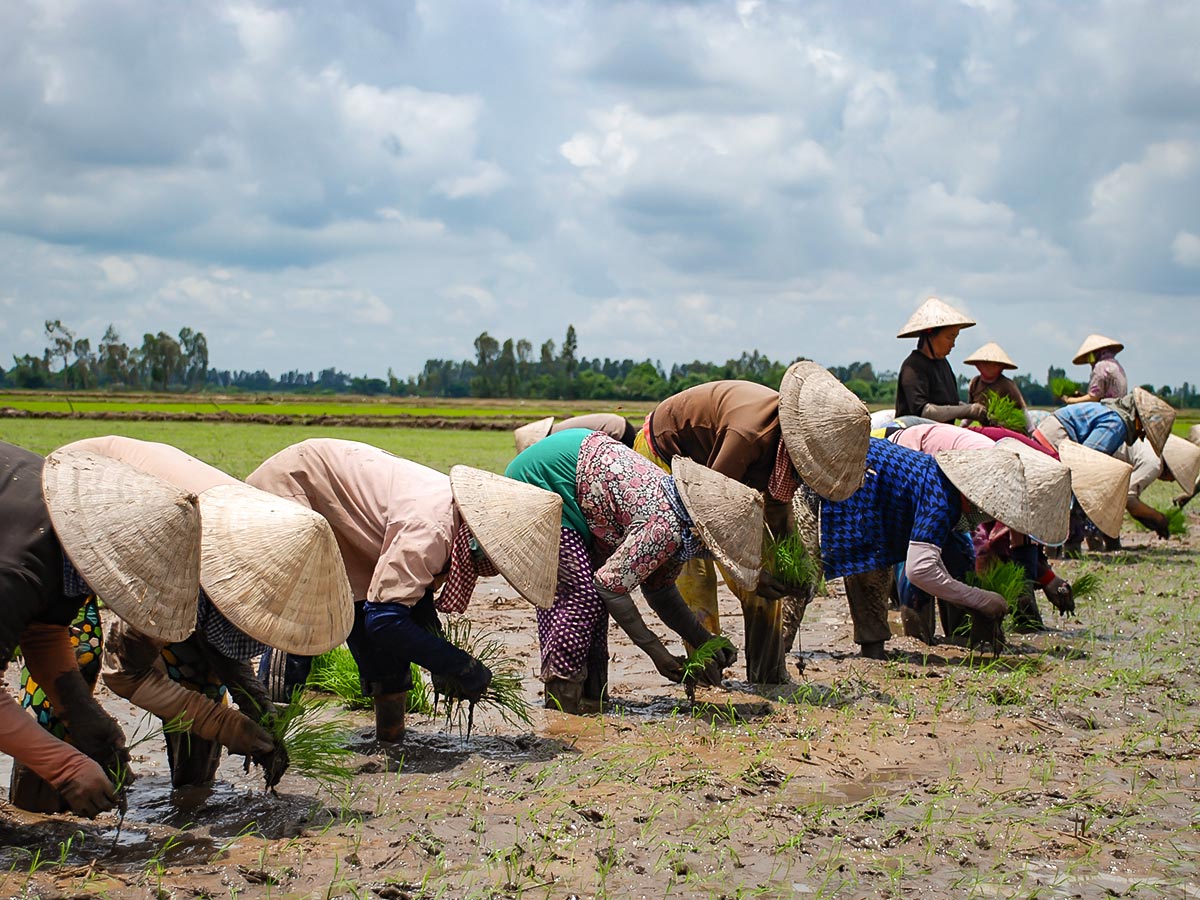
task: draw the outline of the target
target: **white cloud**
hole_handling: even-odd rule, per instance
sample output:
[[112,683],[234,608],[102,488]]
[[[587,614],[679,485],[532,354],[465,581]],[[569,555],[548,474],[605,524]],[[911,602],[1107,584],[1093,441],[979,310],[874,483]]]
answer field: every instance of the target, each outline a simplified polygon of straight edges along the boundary
[[100,260],[99,265],[103,272],[106,279],[110,284],[121,287],[131,285],[138,280],[139,274],[135,265],[119,257],[111,256]]
[[1193,268],[1200,268],[1200,235],[1191,232],[1181,231],[1175,237],[1171,245],[1173,259],[1178,265]]

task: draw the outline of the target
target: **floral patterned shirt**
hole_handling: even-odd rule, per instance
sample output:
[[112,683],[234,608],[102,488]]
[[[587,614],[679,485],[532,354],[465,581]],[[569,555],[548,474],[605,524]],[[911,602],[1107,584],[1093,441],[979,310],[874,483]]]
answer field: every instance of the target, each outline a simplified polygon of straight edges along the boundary
[[683,565],[679,555],[683,544],[682,527],[662,488],[663,471],[644,457],[597,431],[584,439],[579,451],[577,478],[578,501],[595,541],[594,552],[603,563],[595,574],[596,580],[608,590],[626,594],[639,585],[645,590],[652,591],[668,587],[677,577]]

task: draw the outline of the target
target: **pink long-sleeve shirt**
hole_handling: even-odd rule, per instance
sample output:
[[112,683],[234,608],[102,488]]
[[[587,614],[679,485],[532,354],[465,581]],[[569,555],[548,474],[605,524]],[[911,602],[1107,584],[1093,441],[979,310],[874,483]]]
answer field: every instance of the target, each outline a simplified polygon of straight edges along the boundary
[[995,442],[977,431],[949,424],[917,424],[900,430],[891,436],[890,440],[899,445],[915,451],[933,455],[943,450],[954,449],[989,449],[995,446]]
[[411,606],[448,571],[453,540],[461,520],[452,496],[448,475],[363,443],[336,439],[309,439],[283,450],[266,460],[245,480],[253,486],[306,505],[329,520],[343,557],[354,597],[375,602],[400,602]]

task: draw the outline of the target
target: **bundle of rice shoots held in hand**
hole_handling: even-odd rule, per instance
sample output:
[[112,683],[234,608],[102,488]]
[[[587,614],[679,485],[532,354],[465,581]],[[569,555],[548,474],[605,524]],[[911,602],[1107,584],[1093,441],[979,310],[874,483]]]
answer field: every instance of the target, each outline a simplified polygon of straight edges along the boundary
[[988,419],[993,425],[1008,429],[1022,434],[1026,434],[1026,422],[1024,410],[1017,406],[1011,398],[1000,395],[993,391],[987,394],[987,402],[986,407]]
[[325,785],[341,786],[350,781],[355,772],[346,764],[353,753],[349,745],[352,733],[347,724],[335,717],[330,718],[329,713],[333,705],[331,701],[318,699],[302,690],[296,690],[285,707],[264,717],[261,723],[286,750],[291,771],[314,779]]
[[[492,671],[492,681],[478,703],[498,710],[504,722],[512,726],[521,725],[528,726],[532,723],[529,705],[524,696],[520,662],[507,655],[507,648],[501,640],[489,634],[475,634],[470,621],[463,616],[449,617],[444,624],[444,638]],[[453,678],[440,679],[452,689],[447,694],[447,725],[462,730],[463,700],[453,692]],[[466,735],[469,739],[476,702],[468,702],[466,711],[467,719]],[[436,708],[438,685],[435,681],[434,688],[435,692],[434,707]]]
[[1173,505],[1164,510],[1158,510],[1166,518],[1168,526],[1168,534],[1174,536],[1179,536],[1187,534],[1188,528],[1186,516],[1182,509]]
[[765,543],[763,557],[765,569],[788,588],[805,588],[811,585],[818,585],[821,577],[820,567],[808,552],[798,532],[791,532],[780,538],[768,537]]
[[1064,377],[1057,377],[1051,379],[1048,387],[1052,396],[1056,399],[1067,397],[1074,397],[1080,393],[1080,386],[1072,380]]
[[969,585],[1000,594],[1007,601],[1010,613],[1015,612],[1018,601],[1026,589],[1026,577],[1024,568],[1019,563],[1009,562],[995,562],[980,573],[968,573],[966,580]]
[[683,681],[689,700],[694,703],[696,683],[698,678],[715,659],[720,651],[734,649],[732,643],[725,637],[720,634],[711,638],[692,650],[685,660],[683,667]]
[[1071,585],[1072,596],[1076,600],[1091,599],[1098,595],[1101,585],[1101,579],[1097,572],[1090,571],[1079,575]]

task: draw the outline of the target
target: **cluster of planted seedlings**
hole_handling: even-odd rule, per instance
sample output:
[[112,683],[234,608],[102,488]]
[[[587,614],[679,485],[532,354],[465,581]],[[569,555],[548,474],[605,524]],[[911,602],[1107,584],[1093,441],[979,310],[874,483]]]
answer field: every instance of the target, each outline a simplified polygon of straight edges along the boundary
[[1001,427],[1024,434],[1026,429],[1025,412],[1010,398],[992,391],[987,394],[986,410],[988,418],[992,424]]

